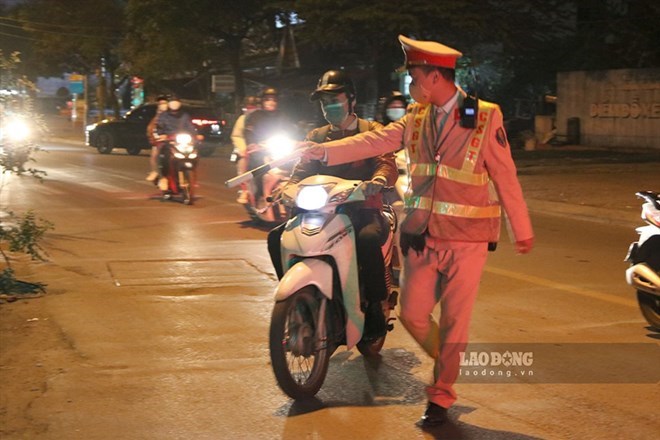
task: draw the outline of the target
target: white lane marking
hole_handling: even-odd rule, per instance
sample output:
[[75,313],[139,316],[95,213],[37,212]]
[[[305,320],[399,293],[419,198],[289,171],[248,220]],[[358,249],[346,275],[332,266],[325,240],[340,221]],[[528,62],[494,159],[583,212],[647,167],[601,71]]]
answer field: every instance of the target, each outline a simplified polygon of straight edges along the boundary
[[85,182],[81,185],[107,192],[115,193],[120,192],[128,192],[125,189],[112,185],[101,182],[97,182],[91,181],[93,182]]
[[493,267],[486,267],[485,271],[491,273],[538,285],[544,287],[562,291],[619,305],[637,308],[638,306],[637,302],[629,299],[623,298],[613,295],[604,293],[589,289],[578,287],[568,284],[561,283],[535,276]]
[[44,184],[39,184],[41,185],[35,186],[31,189],[35,189],[39,192],[48,195],[61,195],[65,194],[65,192],[61,190],[55,189]]

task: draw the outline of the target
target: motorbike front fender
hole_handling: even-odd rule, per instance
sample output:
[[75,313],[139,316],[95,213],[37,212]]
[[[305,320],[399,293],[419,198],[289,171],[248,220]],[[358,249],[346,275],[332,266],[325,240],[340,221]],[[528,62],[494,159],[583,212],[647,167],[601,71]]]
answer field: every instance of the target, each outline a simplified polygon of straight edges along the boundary
[[626,280],[629,285],[636,289],[656,296],[660,296],[660,275],[651,268],[646,263],[639,263],[632,266],[626,270]]
[[302,288],[308,285],[315,285],[328,299],[332,299],[332,288],[333,272],[332,268],[329,264],[322,260],[314,258],[307,258],[297,263],[286,272],[280,281],[275,291],[275,301],[283,300]]

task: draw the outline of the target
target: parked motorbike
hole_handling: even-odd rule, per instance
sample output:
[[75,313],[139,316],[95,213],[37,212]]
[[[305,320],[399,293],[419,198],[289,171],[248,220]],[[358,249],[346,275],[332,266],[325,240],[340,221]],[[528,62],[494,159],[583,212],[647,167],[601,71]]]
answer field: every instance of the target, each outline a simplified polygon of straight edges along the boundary
[[[249,181],[246,188],[248,201],[244,206],[253,221],[263,223],[281,223],[287,219],[289,213],[288,208],[280,204],[273,204],[270,200],[271,196],[287,183],[292,170],[291,162],[277,167],[273,167],[267,172]],[[248,158],[248,168],[253,169],[291,154],[295,147],[295,141],[282,132],[270,137],[263,142],[249,145],[246,154]],[[235,162],[239,159],[238,155],[234,150],[230,161]]]
[[[405,150],[400,150],[395,156],[396,164],[399,176],[394,187],[394,191],[390,191],[384,194],[384,201],[392,207],[396,213],[397,219],[401,224],[405,218],[405,195],[408,189],[410,182],[407,166],[407,155]],[[393,268],[393,273],[397,284],[400,277],[402,267],[403,255],[401,254],[399,242],[400,235],[397,230],[395,237],[395,247],[397,251],[394,256],[392,264]]]
[[631,266],[626,270],[626,282],[637,290],[637,297],[642,314],[647,321],[655,330],[660,331],[660,194],[652,191],[636,192],[637,196],[645,201],[642,206],[641,218],[646,222],[646,226],[638,227],[636,230],[639,235],[639,239],[631,244],[625,260],[629,262]]
[[[281,389],[293,399],[313,397],[322,385],[327,373],[330,357],[341,344],[350,349],[355,346],[365,356],[377,356],[384,343],[387,334],[365,334],[365,312],[369,305],[362,294],[358,279],[355,232],[350,213],[365,198],[360,181],[346,180],[331,176],[318,175],[309,177],[296,184],[286,186],[280,195],[280,202],[292,208],[293,216],[287,223],[281,238],[282,262],[285,272],[276,289],[270,328],[270,355],[275,376]],[[397,227],[396,216],[392,209],[385,209],[385,216],[389,227],[386,241],[382,248],[386,269],[386,282],[389,296],[380,304],[389,330],[393,328],[390,315],[396,304],[398,294],[392,287],[391,266],[394,236]]]
[[194,200],[194,192],[196,172],[198,161],[198,150],[193,137],[187,133],[181,133],[174,136],[168,136],[166,143],[161,150],[159,161],[161,165],[161,176],[167,179],[167,183],[166,187],[160,187],[163,200],[169,200],[176,196],[180,197],[182,202],[187,205],[192,205]]

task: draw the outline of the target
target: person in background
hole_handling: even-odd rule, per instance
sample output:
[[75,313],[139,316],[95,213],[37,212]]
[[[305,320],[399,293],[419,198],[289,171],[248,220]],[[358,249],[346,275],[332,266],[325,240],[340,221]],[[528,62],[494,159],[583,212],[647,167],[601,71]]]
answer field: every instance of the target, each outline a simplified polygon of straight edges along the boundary
[[[294,131],[294,126],[288,119],[284,112],[279,109],[279,92],[274,88],[270,87],[263,90],[260,96],[261,108],[258,108],[246,115],[243,133],[247,149],[247,168],[252,169],[263,164],[268,153],[258,146],[273,136],[279,133],[290,133]],[[262,175],[254,178],[254,188],[255,194],[251,195],[257,200],[264,196],[264,176]]]
[[[157,121],[156,126],[157,139],[161,145],[161,150],[171,137],[181,133],[188,133],[194,140],[197,136],[196,129],[189,114],[181,109],[182,104],[179,98],[173,95],[169,97],[167,111],[161,113]],[[169,187],[168,183],[173,177],[170,173],[172,167],[170,165],[171,156],[166,154],[160,166],[160,177],[158,185],[162,191],[167,191]]]
[[[433,428],[446,422],[449,407],[458,399],[453,386],[458,378],[461,352],[466,350],[470,320],[488,251],[493,250],[499,238],[502,206],[506,212],[514,237],[516,251],[524,255],[533,249],[534,234],[503,124],[503,115],[497,104],[469,98],[455,83],[455,63],[462,54],[457,50],[433,41],[417,41],[401,35],[399,39],[406,57],[406,66],[411,77],[410,94],[416,102],[405,116],[381,129],[327,143],[308,143],[301,159],[305,161],[321,160],[329,167],[405,148],[408,155],[408,173],[412,182],[405,199],[406,217],[401,226],[401,245],[404,261],[399,319],[413,337],[434,361],[433,382],[426,389],[428,404],[422,419],[422,428]],[[439,301],[441,309],[439,323],[431,314]]]
[[387,125],[392,122],[398,120],[404,116],[405,116],[408,105],[408,101],[400,92],[396,91],[385,98],[382,107],[381,122],[383,125]]
[[147,127],[147,137],[152,147],[150,157],[150,172],[146,179],[148,181],[154,182],[159,177],[158,164],[158,156],[162,143],[158,142],[156,129],[159,116],[168,109],[168,96],[164,95],[159,95],[156,100],[157,106],[155,116],[152,118]]
[[[245,173],[248,169],[247,146],[245,138],[245,118],[254,111],[260,108],[260,103],[258,98],[254,96],[249,96],[244,98],[242,110],[242,114],[237,118],[231,133],[231,138],[233,146],[233,152],[236,156],[236,161],[237,175]],[[247,183],[242,183],[238,195],[237,202],[243,204],[248,203]]]

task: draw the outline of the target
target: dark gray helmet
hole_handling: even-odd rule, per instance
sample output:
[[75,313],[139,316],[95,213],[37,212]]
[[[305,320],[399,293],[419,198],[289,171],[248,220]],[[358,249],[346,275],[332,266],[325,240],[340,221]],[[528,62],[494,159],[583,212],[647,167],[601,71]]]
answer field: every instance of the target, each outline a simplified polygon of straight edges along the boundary
[[355,90],[353,82],[345,72],[340,70],[329,70],[322,75],[318,82],[316,90],[310,95],[310,100],[313,101],[320,99],[321,94],[338,94],[344,92],[351,102],[355,97]]

